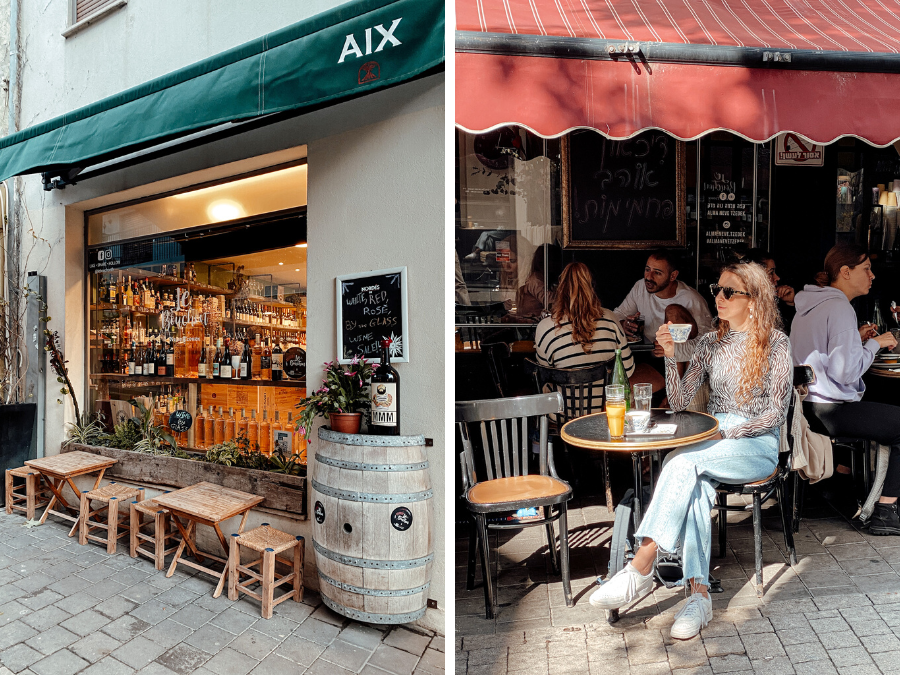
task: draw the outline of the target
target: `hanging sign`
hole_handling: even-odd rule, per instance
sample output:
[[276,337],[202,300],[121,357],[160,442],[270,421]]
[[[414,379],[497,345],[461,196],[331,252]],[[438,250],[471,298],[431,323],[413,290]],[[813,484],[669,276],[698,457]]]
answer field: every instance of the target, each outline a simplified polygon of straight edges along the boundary
[[171,413],[169,420],[169,426],[172,431],[180,433],[188,430],[191,428],[193,420],[191,413],[186,410],[176,410]]
[[301,379],[306,377],[306,353],[301,347],[294,347],[289,349],[284,353],[283,360],[283,371],[286,376],[291,379]]
[[336,280],[337,307],[336,312],[339,363],[343,364],[350,363],[354,356],[359,355],[376,361],[380,360],[381,340],[391,339],[390,354],[392,362],[409,362],[407,296],[407,267],[400,267],[357,274],[338,276]]
[[775,146],[775,164],[781,166],[808,166],[820,167],[824,166],[824,147],[810,142],[791,133],[777,135]]

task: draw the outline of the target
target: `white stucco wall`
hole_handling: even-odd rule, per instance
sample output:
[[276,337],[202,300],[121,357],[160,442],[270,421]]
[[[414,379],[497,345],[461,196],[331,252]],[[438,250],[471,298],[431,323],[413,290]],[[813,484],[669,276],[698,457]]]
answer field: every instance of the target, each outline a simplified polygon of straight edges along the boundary
[[[332,359],[335,353],[334,276],[341,273],[408,265],[412,363],[398,365],[404,389],[404,431],[435,439],[429,453],[436,503],[435,564],[430,596],[438,601],[439,610],[430,610],[419,624],[444,633],[444,474],[443,251],[444,139],[443,75],[437,75],[222,141],[118,171],[59,191],[43,192],[38,175],[23,178],[29,222],[43,242],[32,252],[28,267],[47,275],[50,328],[60,332],[79,401],[84,401],[83,353],[86,334],[84,303],[84,211],[218,177],[235,175],[259,166],[259,156],[308,146],[309,158],[308,346],[311,365]],[[67,40],[62,37],[68,10],[67,0],[48,0],[38,3],[23,0],[22,21],[26,59],[22,81],[22,126],[30,126],[158,76],[339,4],[333,0],[257,0],[251,4],[222,0],[129,0],[127,6]],[[58,406],[59,388],[51,374],[46,398],[45,453],[55,454],[74,415],[70,404]],[[311,579],[314,562],[309,521],[294,525],[307,537],[307,579]],[[308,379],[315,383],[321,374],[311,368]]]

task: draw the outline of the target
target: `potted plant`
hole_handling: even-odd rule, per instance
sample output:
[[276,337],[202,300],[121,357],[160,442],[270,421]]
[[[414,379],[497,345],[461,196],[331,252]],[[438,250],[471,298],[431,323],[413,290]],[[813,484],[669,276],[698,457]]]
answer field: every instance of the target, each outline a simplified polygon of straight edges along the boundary
[[337,360],[325,363],[325,376],[320,387],[299,402],[297,406],[301,411],[297,420],[297,430],[308,442],[314,420],[321,416],[329,420],[332,430],[347,433],[359,433],[363,412],[367,410],[369,405],[368,394],[369,381],[377,365],[360,356],[354,356],[349,365],[341,365]]

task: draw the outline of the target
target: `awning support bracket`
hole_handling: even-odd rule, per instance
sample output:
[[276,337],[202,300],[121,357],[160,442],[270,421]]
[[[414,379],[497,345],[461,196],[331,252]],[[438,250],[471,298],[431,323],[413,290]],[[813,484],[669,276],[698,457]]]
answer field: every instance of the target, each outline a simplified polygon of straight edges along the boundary
[[62,170],[49,171],[41,173],[41,177],[44,191],[51,191],[54,189],[64,189],[69,185],[75,185],[78,183],[74,180],[84,169],[80,167],[72,167]]

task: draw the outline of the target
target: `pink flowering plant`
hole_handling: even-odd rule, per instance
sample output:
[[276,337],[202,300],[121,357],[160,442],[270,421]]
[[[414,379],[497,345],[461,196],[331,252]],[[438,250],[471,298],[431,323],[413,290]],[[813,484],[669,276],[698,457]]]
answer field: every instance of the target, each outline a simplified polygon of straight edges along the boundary
[[297,431],[309,442],[309,438],[315,418],[321,416],[326,418],[333,413],[344,413],[367,412],[369,405],[368,392],[370,379],[378,365],[372,363],[362,356],[354,356],[349,364],[341,365],[337,360],[325,363],[325,376],[320,387],[299,402],[296,407],[301,410],[296,422]]

